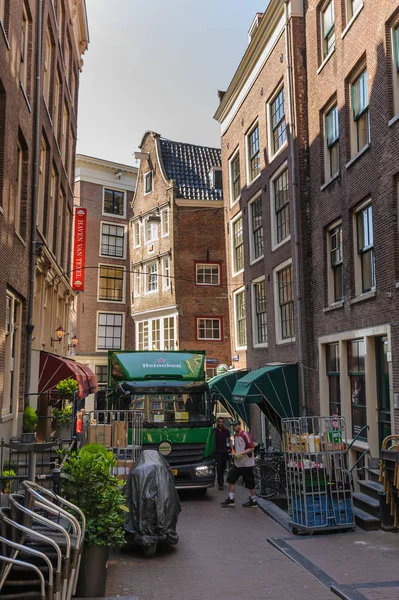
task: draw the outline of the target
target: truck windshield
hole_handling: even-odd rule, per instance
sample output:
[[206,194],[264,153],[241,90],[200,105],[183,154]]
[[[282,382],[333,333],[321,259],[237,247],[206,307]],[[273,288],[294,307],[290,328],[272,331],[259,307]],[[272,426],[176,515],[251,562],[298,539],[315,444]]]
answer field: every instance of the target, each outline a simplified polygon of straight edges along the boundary
[[207,392],[193,392],[191,393],[165,394],[144,394],[132,396],[131,409],[144,412],[144,420],[148,423],[155,424],[169,424],[179,425],[211,422],[211,414],[209,397]]

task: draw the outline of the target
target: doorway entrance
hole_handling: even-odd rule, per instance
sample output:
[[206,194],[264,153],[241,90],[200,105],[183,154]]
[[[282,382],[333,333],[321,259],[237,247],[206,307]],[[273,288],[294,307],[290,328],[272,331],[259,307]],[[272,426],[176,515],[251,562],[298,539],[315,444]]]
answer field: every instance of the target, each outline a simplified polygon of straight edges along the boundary
[[391,418],[390,395],[390,388],[388,362],[388,340],[386,336],[375,337],[377,388],[378,425],[379,435],[379,440],[380,448],[384,438],[391,435]]

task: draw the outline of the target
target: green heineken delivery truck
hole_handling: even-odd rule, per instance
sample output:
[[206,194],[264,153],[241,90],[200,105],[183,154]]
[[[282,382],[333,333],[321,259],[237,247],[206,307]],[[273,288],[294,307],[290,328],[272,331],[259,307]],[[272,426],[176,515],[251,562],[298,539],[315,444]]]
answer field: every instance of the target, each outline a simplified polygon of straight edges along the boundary
[[119,404],[123,401],[125,407],[142,412],[144,417],[143,448],[158,450],[169,462],[175,477],[176,487],[180,489],[206,489],[214,486],[215,474],[213,422],[213,404],[205,378],[205,351],[109,351],[108,361],[109,386],[116,389]]

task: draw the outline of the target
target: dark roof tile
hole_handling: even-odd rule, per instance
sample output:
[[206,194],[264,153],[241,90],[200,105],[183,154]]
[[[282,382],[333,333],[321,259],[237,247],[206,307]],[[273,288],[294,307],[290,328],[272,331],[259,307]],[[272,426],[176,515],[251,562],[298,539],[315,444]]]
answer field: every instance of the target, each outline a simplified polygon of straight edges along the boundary
[[164,138],[160,138],[160,145],[163,162],[168,179],[172,179],[176,182],[178,198],[192,199],[219,200],[223,200],[223,192],[212,187],[210,175],[211,167],[217,167],[221,168],[221,153],[220,149],[206,147],[172,141]]

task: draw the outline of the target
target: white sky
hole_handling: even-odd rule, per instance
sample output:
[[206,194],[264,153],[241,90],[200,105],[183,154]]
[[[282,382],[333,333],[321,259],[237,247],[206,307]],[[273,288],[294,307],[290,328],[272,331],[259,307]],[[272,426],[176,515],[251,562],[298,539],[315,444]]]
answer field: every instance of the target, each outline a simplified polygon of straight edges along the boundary
[[153,130],[173,140],[219,147],[220,143],[220,126],[212,117],[218,105],[217,89],[226,89],[247,46],[247,32],[257,11],[263,12],[268,0],[86,0],[90,34],[90,46],[84,57],[84,65],[80,80],[78,152],[117,162],[134,164],[132,153],[136,150],[146,130]]

